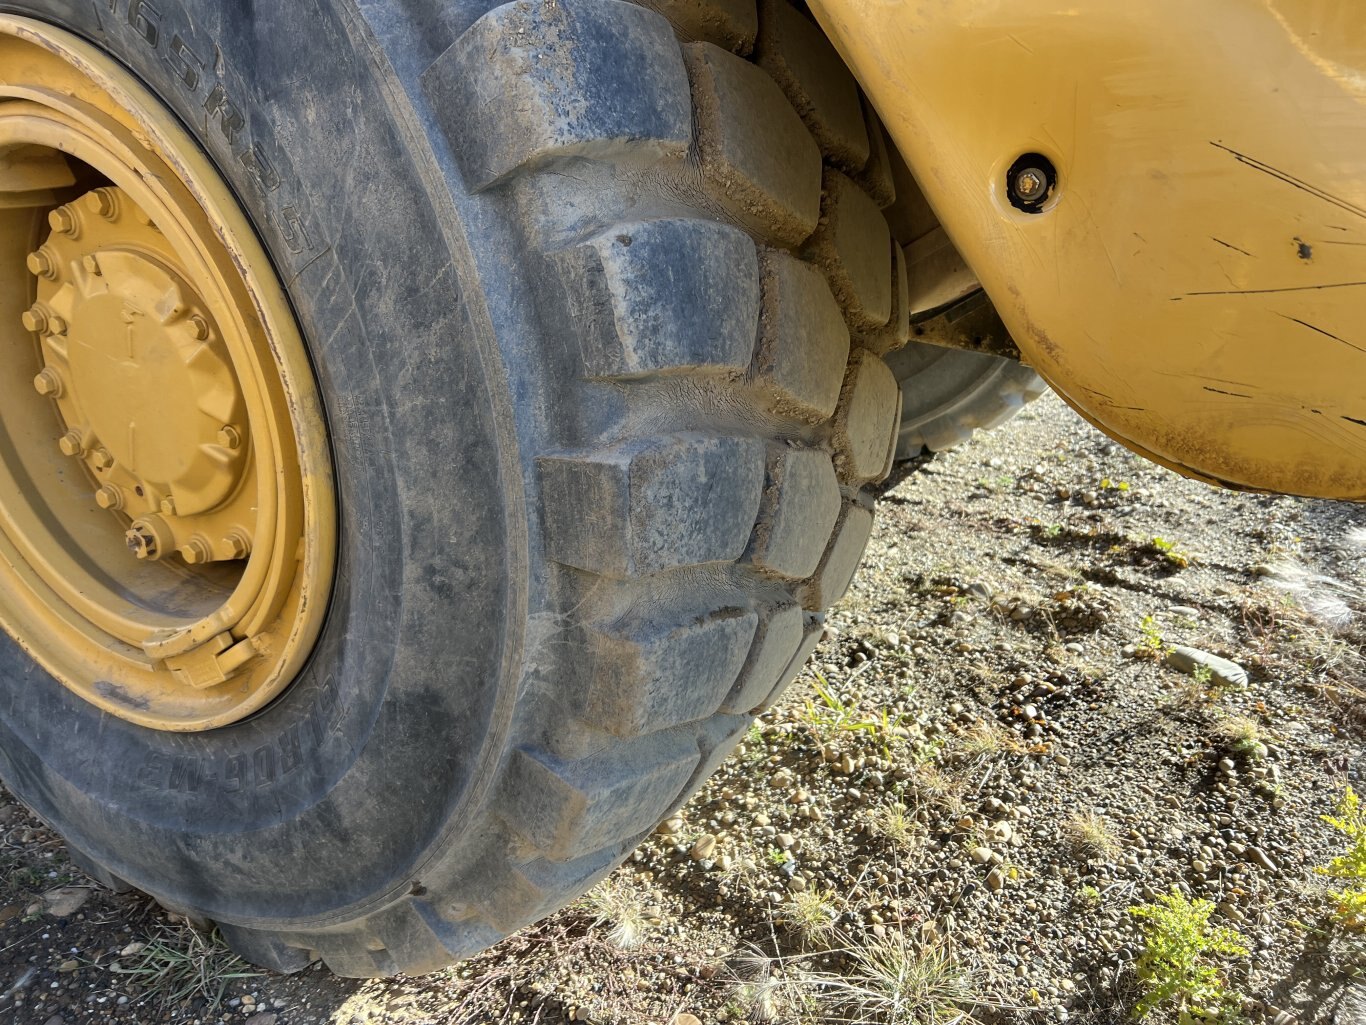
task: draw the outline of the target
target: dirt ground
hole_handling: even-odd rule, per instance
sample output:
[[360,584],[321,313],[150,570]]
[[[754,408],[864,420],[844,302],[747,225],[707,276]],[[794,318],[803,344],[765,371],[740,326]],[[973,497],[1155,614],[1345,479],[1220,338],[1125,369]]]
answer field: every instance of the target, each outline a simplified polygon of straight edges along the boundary
[[[335,979],[317,965],[291,978],[255,973],[142,897],[94,888],[67,860],[60,840],[0,793],[0,1021],[46,1025],[171,1022],[318,1025],[580,1021],[629,1023],[887,1021],[948,1025],[965,1013],[984,1023],[1123,1022],[1143,991],[1137,972],[1146,940],[1129,908],[1177,891],[1214,902],[1213,924],[1237,930],[1248,952],[1216,958],[1234,1012],[1251,1022],[1351,1025],[1366,1021],[1356,979],[1366,971],[1366,946],[1335,924],[1329,882],[1312,870],[1345,850],[1346,840],[1324,822],[1350,779],[1363,779],[1362,625],[1338,614],[1362,600],[1366,550],[1344,540],[1366,523],[1361,507],[1215,491],[1129,456],[1048,396],[1007,426],[911,471],[887,490],[865,566],[807,669],[705,788],[590,896],[472,961],[429,977],[365,982]],[[1207,656],[1231,659],[1245,676]]]

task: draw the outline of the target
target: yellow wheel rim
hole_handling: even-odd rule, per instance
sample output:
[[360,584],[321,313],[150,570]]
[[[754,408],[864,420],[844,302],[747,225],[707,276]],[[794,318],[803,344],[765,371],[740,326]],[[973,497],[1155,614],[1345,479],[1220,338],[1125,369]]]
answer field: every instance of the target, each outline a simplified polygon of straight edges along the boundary
[[69,34],[30,20],[0,16],[0,354],[7,372],[0,376],[0,625],[61,683],[100,708],[146,727],[180,731],[208,729],[242,719],[276,697],[299,672],[320,630],[334,567],[336,519],[325,427],[307,355],[280,284],[238,204],[211,164],[165,108],[110,59]]

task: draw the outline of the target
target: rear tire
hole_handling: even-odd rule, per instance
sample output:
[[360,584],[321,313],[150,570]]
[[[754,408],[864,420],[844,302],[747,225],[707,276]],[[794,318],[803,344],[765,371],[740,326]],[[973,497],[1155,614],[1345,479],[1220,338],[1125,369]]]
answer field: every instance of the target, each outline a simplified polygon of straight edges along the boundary
[[902,412],[896,452],[897,461],[913,459],[927,452],[941,452],[968,442],[976,432],[1000,426],[1047,390],[1047,385],[1030,367],[1006,358],[914,342],[886,357],[902,393]]
[[699,785],[796,673],[819,637],[824,611],[845,592],[873,525],[871,486],[891,468],[901,395],[882,356],[908,337],[905,264],[880,211],[893,199],[885,139],[844,66],[811,20],[785,3],[577,0],[453,5],[431,0],[387,4],[227,5],[208,0],[18,1],[4,8],[82,35],[128,68],[194,133],[254,222],[299,318],[327,413],[341,523],[332,607],[308,666],[278,700],[252,718],[208,732],[176,734],[109,719],[37,668],[14,639],[0,636],[0,771],[17,795],[57,828],[96,879],[149,892],[171,908],[215,923],[244,958],[286,972],[320,957],[338,975],[423,973],[472,954],[562,905],[603,876]]

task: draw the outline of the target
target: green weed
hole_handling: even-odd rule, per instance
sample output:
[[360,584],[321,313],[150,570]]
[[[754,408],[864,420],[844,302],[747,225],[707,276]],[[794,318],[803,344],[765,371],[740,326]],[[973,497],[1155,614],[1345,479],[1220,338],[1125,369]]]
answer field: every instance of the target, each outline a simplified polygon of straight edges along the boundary
[[1331,893],[1337,902],[1337,918],[1348,929],[1360,929],[1366,926],[1366,815],[1355,792],[1349,784],[1338,804],[1336,815],[1325,815],[1320,818],[1349,838],[1350,845],[1345,853],[1331,860],[1328,865],[1314,868],[1317,874],[1344,881],[1346,886]]
[[1144,992],[1134,1008],[1134,1016],[1141,1018],[1162,1006],[1174,1006],[1182,1022],[1231,1021],[1236,1018],[1242,1002],[1241,995],[1229,989],[1221,960],[1250,953],[1245,938],[1233,929],[1209,924],[1214,903],[1201,899],[1189,900],[1176,889],[1152,904],[1130,907],[1128,912],[1139,921],[1146,941],[1134,967]]

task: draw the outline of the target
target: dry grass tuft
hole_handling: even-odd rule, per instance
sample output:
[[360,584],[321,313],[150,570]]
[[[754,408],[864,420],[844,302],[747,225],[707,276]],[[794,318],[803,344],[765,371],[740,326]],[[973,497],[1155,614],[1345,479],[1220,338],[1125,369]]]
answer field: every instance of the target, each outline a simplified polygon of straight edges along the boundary
[[607,927],[607,940],[619,949],[630,950],[639,947],[647,938],[651,923],[640,897],[629,885],[615,877],[609,877],[582,897],[592,918],[592,927],[597,928]]
[[813,972],[803,974],[803,983],[810,988],[825,1021],[876,1025],[947,1025],[972,1020],[968,1009],[981,1003],[971,973],[955,963],[948,953],[939,947],[917,948],[909,945],[903,932],[892,933],[846,949],[847,962],[841,975]]
[[211,1009],[219,1006],[230,982],[259,976],[263,973],[254,970],[228,948],[216,931],[202,932],[188,924],[178,926],[163,926],[127,964],[117,962],[109,968],[112,973],[127,977],[147,994],[157,996],[165,1006],[173,1006],[193,997],[202,998]]
[[1094,857],[1102,857],[1109,860],[1119,855],[1121,848],[1108,823],[1100,816],[1092,812],[1085,812],[1073,816],[1064,823],[1064,833],[1078,849]]

